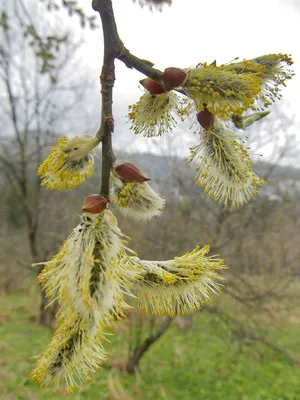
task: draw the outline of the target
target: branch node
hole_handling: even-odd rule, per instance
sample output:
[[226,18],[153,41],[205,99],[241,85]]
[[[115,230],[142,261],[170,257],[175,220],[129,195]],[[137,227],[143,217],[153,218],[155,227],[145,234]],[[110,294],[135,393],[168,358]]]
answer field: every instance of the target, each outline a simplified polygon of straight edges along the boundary
[[109,128],[111,132],[114,132],[114,118],[112,116],[108,116],[104,118],[105,123],[106,123]]

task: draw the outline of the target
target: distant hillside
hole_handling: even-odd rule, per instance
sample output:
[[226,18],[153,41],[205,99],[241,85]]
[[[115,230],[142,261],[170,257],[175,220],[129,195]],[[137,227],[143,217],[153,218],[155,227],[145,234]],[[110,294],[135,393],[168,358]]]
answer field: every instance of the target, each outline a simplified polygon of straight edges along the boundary
[[[117,153],[119,162],[130,161],[136,164],[147,175],[152,179],[154,185],[157,185],[165,196],[180,192],[183,196],[182,189],[183,185],[186,191],[185,195],[190,195],[196,191],[203,191],[198,187],[195,188],[194,182],[195,172],[192,167],[189,168],[185,161],[181,158],[155,155],[151,153]],[[279,198],[288,195],[292,198],[300,201],[300,170],[289,166],[274,165],[264,162],[259,162],[254,165],[254,169],[257,174],[267,180],[268,184],[260,189],[260,195],[266,195],[272,198]]]

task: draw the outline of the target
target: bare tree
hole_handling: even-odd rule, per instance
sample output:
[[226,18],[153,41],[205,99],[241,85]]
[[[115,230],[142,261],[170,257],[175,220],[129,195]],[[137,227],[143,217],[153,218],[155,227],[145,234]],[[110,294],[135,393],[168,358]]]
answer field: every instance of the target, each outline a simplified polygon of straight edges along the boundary
[[[32,262],[40,261],[55,249],[60,241],[59,231],[65,231],[67,205],[59,207],[52,205],[59,201],[59,197],[47,194],[40,184],[40,179],[36,173],[44,155],[45,151],[58,135],[70,131],[74,132],[79,121],[71,123],[70,114],[77,113],[84,117],[84,111],[80,111],[89,86],[88,80],[76,72],[77,58],[76,53],[82,43],[72,41],[71,35],[67,36],[63,33],[65,38],[52,56],[50,49],[48,59],[55,59],[50,74],[43,70],[43,62],[29,36],[24,38],[24,29],[29,23],[38,26],[48,23],[45,15],[31,9],[29,14],[22,0],[5,4],[2,12],[5,17],[5,22],[1,26],[0,65],[0,84],[2,100],[0,111],[0,115],[2,126],[1,133],[0,162],[3,168],[3,173],[7,180],[7,186],[14,191],[15,203],[22,211],[26,224],[28,244]],[[45,307],[47,303],[46,299],[43,295],[41,306],[40,323],[49,323]],[[51,231],[57,233],[50,238]],[[57,34],[59,30],[57,25],[55,29]],[[48,225],[45,233],[44,225]]]

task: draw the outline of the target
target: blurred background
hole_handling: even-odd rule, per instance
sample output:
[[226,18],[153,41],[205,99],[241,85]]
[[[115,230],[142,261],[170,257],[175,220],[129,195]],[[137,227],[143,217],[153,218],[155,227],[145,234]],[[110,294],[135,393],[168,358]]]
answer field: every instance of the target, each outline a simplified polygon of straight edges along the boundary
[[[41,187],[35,171],[60,135],[73,136],[96,132],[99,124],[100,97],[99,78],[102,56],[102,34],[98,19],[93,20],[89,2],[50,0],[0,0],[0,138],[0,219],[0,277],[1,303],[0,313],[1,347],[0,398],[7,400],[51,400],[63,398],[94,400],[227,400],[299,400],[300,395],[300,126],[298,110],[300,81],[297,75],[283,91],[283,100],[273,107],[270,115],[245,132],[256,172],[268,182],[250,203],[240,208],[223,207],[207,197],[201,188],[194,186],[194,171],[184,163],[190,147],[198,142],[190,120],[180,123],[172,134],[150,139],[132,133],[126,117],[128,105],[137,101],[142,92],[138,83],[143,76],[116,61],[116,83],[114,95],[114,112],[115,122],[114,147],[118,161],[132,161],[152,180],[151,184],[168,201],[163,215],[146,224],[137,223],[118,215],[119,227],[131,238],[129,246],[144,259],[168,259],[192,250],[196,245],[211,245],[211,254],[220,254],[230,268],[226,270],[223,291],[200,311],[188,316],[172,319],[147,317],[133,308],[125,322],[118,323],[107,338],[106,348],[111,352],[110,365],[94,376],[94,380],[71,395],[40,388],[27,379],[37,354],[45,348],[55,328],[55,305],[45,310],[46,301],[36,281],[39,267],[31,267],[32,263],[50,259],[77,223],[83,197],[98,191],[100,179],[100,154],[97,160],[93,177],[72,191],[50,192]],[[160,70],[169,66],[188,67],[201,61],[225,63],[237,57],[248,58],[274,52],[291,53],[295,61],[295,71],[299,73],[300,50],[297,40],[300,33],[300,8],[297,0],[254,0],[250,2],[212,0],[208,3],[200,0],[173,0],[172,5],[149,1],[113,0],[120,37],[134,55],[153,61]]]

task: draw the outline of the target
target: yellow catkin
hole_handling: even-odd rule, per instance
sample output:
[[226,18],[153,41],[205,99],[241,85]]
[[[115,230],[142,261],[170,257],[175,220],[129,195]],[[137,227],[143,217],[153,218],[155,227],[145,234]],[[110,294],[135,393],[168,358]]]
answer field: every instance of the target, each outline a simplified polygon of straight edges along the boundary
[[137,103],[129,106],[128,118],[131,123],[131,128],[135,134],[142,134],[147,137],[160,136],[165,133],[171,132],[177,123],[176,116],[182,119],[188,113],[189,105],[188,100],[180,97],[176,93],[168,92],[157,95],[153,95],[149,92],[145,92]]
[[255,99],[261,90],[262,79],[252,73],[240,75],[234,71],[226,69],[221,66],[219,67],[212,65],[200,64],[195,68],[187,69],[187,75],[182,87],[189,97],[195,101],[199,110],[203,110],[205,103],[208,110],[222,119],[226,120],[231,118],[232,113],[240,115],[246,110],[254,105]]
[[128,216],[137,220],[143,220],[145,221],[160,215],[166,201],[160,197],[150,186],[147,182],[140,183],[136,182],[126,182],[121,180],[117,173],[113,172],[111,175],[112,189],[110,198],[112,203],[116,206],[123,215]]
[[151,261],[141,260],[136,257],[130,257],[123,260],[126,267],[130,270],[130,266],[134,265],[136,269],[134,276],[138,307],[149,313],[156,315],[162,315],[167,314],[173,317],[178,314],[185,314],[190,313],[200,308],[202,303],[209,300],[211,293],[217,292],[221,285],[217,282],[220,278],[219,273],[226,267],[223,260],[213,257],[208,257],[209,246],[204,246],[201,250],[198,246],[191,252],[167,261]]
[[38,174],[42,180],[42,185],[51,190],[55,189],[58,190],[70,189],[84,182],[86,178],[90,178],[94,168],[94,157],[95,153],[93,149],[99,144],[99,139],[96,137],[87,137],[76,137],[70,140],[65,137],[59,138],[57,145],[52,148],[48,156],[38,169]]
[[[197,248],[191,252],[168,261],[150,261],[140,260],[135,256],[128,257],[126,243],[127,239],[118,228],[116,219],[109,209],[100,214],[83,213],[80,223],[65,242],[60,251],[51,261],[45,263],[45,267],[39,276],[39,280],[49,296],[60,301],[60,310],[57,316],[58,328],[46,350],[41,354],[31,374],[31,379],[43,386],[58,388],[64,387],[70,394],[79,384],[91,381],[91,374],[100,369],[107,360],[107,355],[103,348],[104,336],[104,329],[125,317],[125,311],[129,308],[123,298],[125,293],[137,299],[139,307],[156,315],[186,313],[199,309],[202,303],[210,300],[210,294],[219,290],[218,274],[225,266],[222,260],[215,257],[207,257],[209,247]],[[130,292],[135,285],[137,297]]]
[[125,312],[129,307],[124,300],[124,290],[129,294],[130,283],[119,260],[123,256],[127,239],[118,228],[116,218],[109,210],[105,210],[100,214],[82,213],[80,224],[75,228],[63,245],[58,254],[54,256],[52,260],[46,263],[38,278],[48,297],[59,300],[60,310],[57,316],[58,328],[49,345],[39,359],[31,375],[32,379],[42,385],[49,385],[55,387],[64,386],[68,392],[83,382],[87,382],[90,378],[90,374],[99,369],[106,360],[106,356],[102,346],[104,329],[125,316]]
[[236,137],[233,132],[229,131],[222,123],[216,120],[214,126],[208,131],[200,130],[200,144],[191,149],[191,156],[186,160],[190,163],[195,163],[197,172],[196,179],[196,184],[204,187],[208,196],[226,205],[230,203],[234,206],[239,206],[246,203],[258,193],[257,186],[265,184],[265,181],[256,175],[253,170],[251,160],[247,150],[243,145]]
[[[281,98],[281,88],[286,86],[286,81],[291,79],[294,75],[293,71],[287,67],[293,64],[291,56],[286,54],[268,54],[249,60],[244,60],[222,66],[224,68],[228,70],[232,70],[241,75],[252,73],[262,79],[262,89],[256,98],[264,107],[267,107],[276,101],[276,100]],[[255,106],[254,109],[258,109]]]

